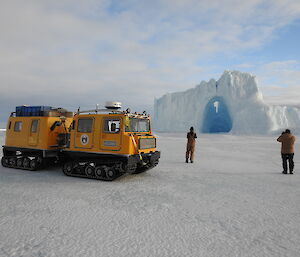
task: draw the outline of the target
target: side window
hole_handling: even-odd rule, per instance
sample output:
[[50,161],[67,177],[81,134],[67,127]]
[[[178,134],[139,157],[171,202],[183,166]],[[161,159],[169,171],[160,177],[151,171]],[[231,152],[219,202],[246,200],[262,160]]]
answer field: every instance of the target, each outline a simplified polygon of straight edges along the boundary
[[120,120],[118,119],[105,119],[104,122],[104,132],[109,133],[119,133],[120,129]]
[[88,133],[92,132],[93,120],[94,119],[79,119],[78,122],[78,130],[76,131],[84,133]]
[[9,123],[8,130],[12,129],[11,128],[11,120]]
[[38,120],[33,120],[31,124],[31,133],[37,133],[38,129]]
[[20,132],[22,129],[22,122],[20,121],[16,121],[14,127],[14,131],[16,132]]

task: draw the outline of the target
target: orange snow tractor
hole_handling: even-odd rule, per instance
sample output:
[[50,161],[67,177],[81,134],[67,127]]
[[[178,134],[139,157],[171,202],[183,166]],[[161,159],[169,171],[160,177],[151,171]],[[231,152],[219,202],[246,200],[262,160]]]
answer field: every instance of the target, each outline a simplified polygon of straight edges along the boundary
[[117,102],[108,102],[105,109],[98,109],[83,111],[78,110],[75,116],[63,109],[42,106],[36,107],[30,107],[26,106],[18,107],[8,120],[5,145],[3,147],[3,157],[1,161],[4,167],[34,170],[41,168],[46,163],[50,165],[58,161],[62,162],[62,168],[65,175],[84,177],[110,181],[126,173],[134,174],[143,172],[156,166],[161,155],[156,149],[156,139],[151,132],[150,117],[145,112],[141,114],[120,110],[121,104]]
[[98,109],[83,111],[79,111],[74,115],[72,124],[70,130],[70,138],[69,145],[62,150],[65,160],[63,167],[63,171],[66,175],[92,178],[104,180],[112,180],[125,173],[129,173],[134,174],[143,172],[156,166],[160,157],[160,152],[156,151],[156,139],[153,135],[151,129],[149,116],[145,112],[142,114],[134,113],[130,113],[129,109],[122,111],[119,110],[121,104],[118,102],[108,102],[105,109]]
[[42,167],[48,161],[53,161],[59,158],[60,150],[65,147],[68,140],[68,133],[67,129],[70,125],[72,121],[73,113],[61,108],[54,108],[47,106],[17,106],[15,112],[12,113],[8,120],[6,131],[5,145],[3,147],[3,156],[1,162],[4,167],[18,168],[21,169],[36,170]]

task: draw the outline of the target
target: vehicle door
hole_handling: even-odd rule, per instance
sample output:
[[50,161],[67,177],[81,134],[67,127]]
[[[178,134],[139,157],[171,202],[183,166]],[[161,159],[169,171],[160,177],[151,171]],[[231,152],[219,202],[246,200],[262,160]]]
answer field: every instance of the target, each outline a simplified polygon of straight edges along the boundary
[[40,121],[39,119],[35,119],[31,121],[30,130],[29,132],[28,143],[30,146],[36,146],[38,145],[39,137],[39,133]]
[[75,147],[78,148],[89,149],[93,147],[93,143],[94,125],[94,118],[86,117],[82,118],[79,118],[77,121],[77,127],[75,133]]
[[119,117],[104,117],[102,121],[102,128],[100,148],[103,150],[119,151],[121,148],[121,137],[122,119]]

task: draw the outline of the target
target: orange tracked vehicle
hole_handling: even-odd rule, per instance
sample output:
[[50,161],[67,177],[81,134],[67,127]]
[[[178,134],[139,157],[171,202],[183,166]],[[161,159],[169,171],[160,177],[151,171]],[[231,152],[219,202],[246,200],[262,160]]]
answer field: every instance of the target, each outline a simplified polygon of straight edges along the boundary
[[72,124],[70,130],[70,136],[69,145],[62,150],[65,160],[63,167],[63,171],[66,175],[77,176],[107,180],[112,180],[125,173],[129,173],[134,174],[143,172],[156,166],[160,157],[160,152],[156,151],[156,139],[152,133],[151,129],[149,116],[145,114],[130,113],[130,111],[119,111],[120,103],[112,102],[106,103],[106,109],[97,109],[85,111],[79,111],[74,115]]
[[61,161],[63,171],[66,175],[84,177],[110,181],[126,173],[134,174],[143,172],[156,166],[160,157],[160,152],[156,150],[156,139],[153,134],[151,128],[150,117],[145,112],[141,114],[136,113],[132,113],[127,109],[125,112],[120,110],[121,104],[117,102],[108,102],[105,109],[96,109],[84,111],[79,110],[74,116],[62,109],[42,107],[48,111],[43,111],[43,116],[30,116],[24,112],[20,114],[17,109],[16,113],[11,115],[8,122],[6,140],[3,151],[2,165],[6,167],[26,169],[34,170],[42,167],[47,161],[50,166],[55,161]]

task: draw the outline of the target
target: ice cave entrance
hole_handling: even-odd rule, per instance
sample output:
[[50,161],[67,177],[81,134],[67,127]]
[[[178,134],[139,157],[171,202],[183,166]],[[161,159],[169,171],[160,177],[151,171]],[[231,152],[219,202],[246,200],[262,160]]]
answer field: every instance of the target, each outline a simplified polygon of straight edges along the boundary
[[222,97],[213,97],[207,104],[204,110],[203,120],[202,127],[202,133],[225,133],[229,132],[232,128],[232,120],[229,113],[228,109],[224,100]]

